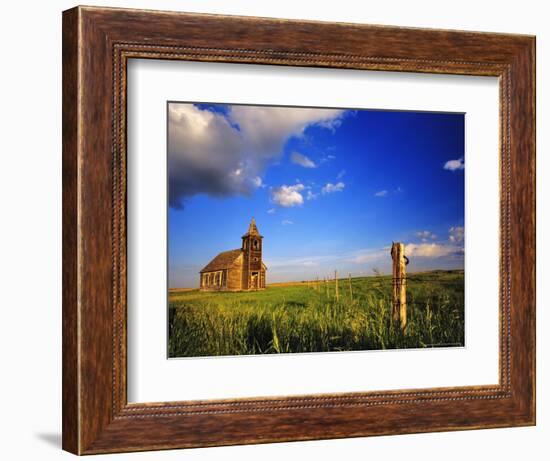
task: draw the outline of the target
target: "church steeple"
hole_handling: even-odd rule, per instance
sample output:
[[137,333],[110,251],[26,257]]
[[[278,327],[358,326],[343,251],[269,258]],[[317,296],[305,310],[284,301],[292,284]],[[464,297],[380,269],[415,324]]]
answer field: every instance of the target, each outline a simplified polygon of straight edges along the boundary
[[263,236],[261,236],[255,222],[254,218],[252,218],[249,225],[248,230],[242,237],[243,269],[243,276],[242,283],[243,289],[256,289],[265,287],[265,271],[262,266],[262,244]]
[[255,220],[253,216],[249,225],[248,231],[243,235],[243,238],[251,236],[257,236],[261,237],[261,236],[255,222]]

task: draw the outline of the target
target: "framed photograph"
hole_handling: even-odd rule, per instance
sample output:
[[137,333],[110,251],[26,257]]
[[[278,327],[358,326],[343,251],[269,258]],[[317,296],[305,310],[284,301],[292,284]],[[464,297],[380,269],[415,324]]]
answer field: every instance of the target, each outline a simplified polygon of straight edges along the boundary
[[530,36],[88,7],[79,7],[63,12],[63,449],[76,454],[86,454],[533,425],[535,420],[535,38]]
[[[168,267],[169,301],[168,358],[292,353],[334,352],[437,347],[464,347],[464,113],[453,113],[194,103],[168,101]],[[431,179],[419,188],[418,178],[425,174]],[[399,321],[399,328],[394,328],[392,317]],[[397,241],[406,235],[407,244]]]

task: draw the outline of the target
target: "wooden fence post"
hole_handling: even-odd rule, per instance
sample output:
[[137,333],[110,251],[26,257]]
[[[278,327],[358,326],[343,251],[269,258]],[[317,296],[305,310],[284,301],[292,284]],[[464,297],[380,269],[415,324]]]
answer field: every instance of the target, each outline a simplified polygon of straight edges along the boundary
[[350,296],[351,301],[353,301],[353,295],[352,286],[351,273],[348,273],[349,288]]
[[406,266],[409,262],[404,253],[404,244],[399,242],[395,243],[392,243],[391,254],[393,260],[392,281],[392,318],[394,325],[399,325],[402,331],[405,332],[407,324],[406,291]]

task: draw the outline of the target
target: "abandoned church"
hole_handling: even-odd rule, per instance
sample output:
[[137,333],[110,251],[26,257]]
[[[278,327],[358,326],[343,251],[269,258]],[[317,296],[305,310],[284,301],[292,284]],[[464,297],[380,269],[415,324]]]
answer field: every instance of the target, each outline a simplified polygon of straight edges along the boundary
[[260,234],[253,218],[252,218],[248,230],[242,237],[242,244],[241,248],[220,253],[205,266],[200,272],[200,291],[248,291],[265,289],[266,283],[266,267],[262,260],[262,254],[263,238]]

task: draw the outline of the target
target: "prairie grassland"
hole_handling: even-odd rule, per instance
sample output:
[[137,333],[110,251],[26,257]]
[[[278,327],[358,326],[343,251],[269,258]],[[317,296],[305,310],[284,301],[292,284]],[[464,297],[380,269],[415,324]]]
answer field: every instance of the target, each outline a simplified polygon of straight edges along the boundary
[[189,357],[308,352],[322,352],[408,348],[419,348],[464,345],[464,271],[434,271],[409,275],[407,283],[407,309],[408,325],[405,333],[393,327],[391,320],[391,276],[354,278],[349,283],[349,279],[338,279],[339,299],[336,300],[334,279],[328,283],[275,286],[257,292],[215,293],[171,290],[169,296],[169,357]]

